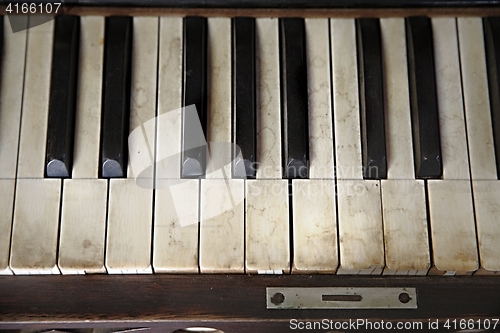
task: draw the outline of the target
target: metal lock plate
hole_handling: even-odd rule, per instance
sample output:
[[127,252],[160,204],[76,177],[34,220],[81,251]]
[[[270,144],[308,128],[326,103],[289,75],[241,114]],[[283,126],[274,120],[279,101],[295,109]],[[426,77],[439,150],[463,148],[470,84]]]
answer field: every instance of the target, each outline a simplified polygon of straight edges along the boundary
[[362,288],[340,287],[310,288],[291,288],[267,287],[267,309],[417,309],[417,297],[415,288]]

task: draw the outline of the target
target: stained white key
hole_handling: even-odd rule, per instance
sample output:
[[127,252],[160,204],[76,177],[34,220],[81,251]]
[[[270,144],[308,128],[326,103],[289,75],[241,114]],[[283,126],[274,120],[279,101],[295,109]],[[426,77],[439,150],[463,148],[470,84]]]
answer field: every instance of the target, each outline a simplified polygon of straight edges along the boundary
[[14,196],[15,180],[11,179],[0,179],[0,193],[2,193],[3,198],[0,202],[0,275],[5,274],[13,274],[9,267],[9,258],[11,235],[12,220]]
[[385,18],[380,20],[382,47],[382,53],[383,57],[386,101],[386,129],[387,133],[386,148],[387,146],[388,179],[414,179],[414,169],[411,116],[409,97],[408,76],[406,46],[405,23],[403,18]]
[[[26,29],[14,34],[10,28],[9,21],[5,18],[3,30],[3,50],[1,68],[2,74],[0,86],[0,190],[4,198],[0,201],[0,274],[12,274],[9,265],[9,259],[11,236],[15,182],[18,154],[18,148],[20,128],[25,60],[26,38]],[[20,18],[20,23],[27,27],[28,17]]]
[[[145,155],[138,164],[142,167],[153,164],[154,155],[155,129],[154,120],[156,113],[157,65],[158,53],[158,18],[150,17],[133,17],[134,23],[131,70],[131,91],[130,120],[129,127],[131,132],[140,127],[144,135],[139,137],[139,140],[133,140],[137,137],[130,136],[128,142],[130,154],[135,154],[136,148],[141,149],[141,153]],[[128,163],[127,177],[138,177],[153,180],[154,168],[141,169],[133,168],[133,163]],[[149,184],[150,189],[153,184]]]
[[256,81],[257,115],[257,162],[259,163],[256,177],[259,179],[280,179],[282,175],[281,164],[281,127],[280,116],[281,112],[280,101],[280,77],[278,19],[270,18],[257,18],[256,23]]
[[329,38],[329,23],[327,19],[305,19],[306,37],[308,85],[309,107],[309,122],[310,164],[309,175],[310,179],[334,179],[332,115],[331,96],[330,67],[330,56],[329,43],[325,43]]
[[440,271],[452,271],[467,272],[476,270],[478,267],[478,260],[475,225],[471,222],[471,217],[473,222],[473,210],[471,197],[470,184],[470,180],[428,180],[429,215],[431,222],[431,234],[434,266]]
[[174,17],[160,17],[158,85],[158,96],[156,156],[156,177],[160,179],[180,179],[181,133],[181,113],[180,109],[182,105],[182,61],[183,57],[182,44],[182,37],[183,25],[182,18]]
[[156,170],[155,213],[153,263],[154,270],[158,273],[198,273],[198,256],[199,180],[180,180],[181,132],[182,72],[182,37],[183,25],[182,18],[162,17],[160,21],[158,96],[157,141]]
[[359,99],[356,48],[356,35],[354,19],[331,19],[332,82],[334,101],[335,157],[336,167],[338,202],[340,264],[338,274],[367,274],[378,273],[380,268],[384,267],[384,255],[380,187],[378,181],[363,181],[363,170],[362,166],[359,111]]
[[441,150],[443,158],[443,180],[428,181],[428,193],[430,222],[435,270],[447,270],[446,274],[450,275],[454,272],[465,272],[477,269],[477,249],[474,216],[472,206],[472,195],[470,183],[465,124],[463,109],[461,84],[458,39],[455,19],[451,18],[432,19],[437,93],[438,98]]
[[465,113],[470,161],[470,173],[472,179],[497,179],[493,135],[491,130],[492,126],[488,91],[488,87],[482,19],[480,18],[457,18],[462,79]]
[[[25,64],[26,38],[27,34],[25,30],[14,33],[12,32],[8,19],[4,19],[3,36],[3,50],[1,68],[2,76],[0,86],[0,141],[1,145],[0,154],[0,178],[14,179],[16,175],[21,114],[23,90],[23,84]],[[27,17],[19,17],[19,22],[26,26],[28,19]]]
[[336,174],[338,179],[363,179],[363,174],[361,152],[359,108],[359,99],[357,65],[356,40],[355,23],[354,19],[331,19],[330,23],[331,27],[332,76],[334,120],[336,167]]
[[339,270],[341,274],[343,270],[354,271],[363,271],[359,273],[371,273],[378,267],[384,267],[384,252],[380,189],[379,181],[371,180],[337,180],[338,207],[340,264]]
[[430,268],[430,258],[428,236],[427,220],[425,196],[425,187],[423,181],[411,179],[407,180],[400,179],[398,180],[382,180],[381,185],[384,226],[384,235],[386,266],[389,271],[404,270],[426,270]]
[[293,238],[294,256],[292,272],[297,273],[314,273],[318,272],[327,273],[333,273],[337,270],[338,262],[337,229],[335,195],[335,185],[333,180],[299,180],[295,179],[292,183],[293,203]]
[[105,273],[104,260],[104,252],[106,228],[107,196],[107,181],[96,179],[98,175],[98,169],[100,142],[101,99],[94,96],[101,96],[102,90],[103,50],[103,44],[105,21],[103,17],[86,16],[81,18],[81,27],[79,65],[79,77],[75,133],[75,157],[73,165],[73,180],[64,180],[64,187],[62,200],[58,266],[63,274]]
[[13,221],[10,262],[10,267],[15,274],[58,274],[57,261],[57,248],[61,183],[60,179],[18,179],[16,187],[14,217]]
[[200,259],[199,257],[200,271],[204,273],[244,273],[244,212],[245,208],[244,201],[245,188],[243,179],[208,179],[201,180],[200,209]]
[[443,165],[443,179],[470,179],[468,154],[462,94],[460,67],[456,21],[454,18],[432,18],[432,25],[434,44],[434,59],[436,75],[436,83],[438,102],[441,150]]
[[458,26],[465,110],[470,160],[470,170],[473,181],[474,205],[476,217],[477,236],[480,259],[481,271],[497,272],[499,267],[498,242],[498,226],[497,209],[498,185],[493,136],[486,67],[482,18],[457,18]]
[[380,20],[385,76],[386,107],[387,153],[388,179],[381,182],[386,268],[383,275],[409,274],[408,270],[414,270],[418,269],[426,271],[430,265],[430,259],[424,182],[420,180],[415,180],[414,173],[413,150],[407,64],[405,26],[404,18],[387,18]]
[[128,164],[127,179],[110,179],[106,253],[106,266],[109,273],[151,273],[151,248],[152,226],[154,158],[155,124],[156,107],[158,39],[158,18],[150,17],[134,17],[134,29],[132,57],[131,99],[130,122],[130,130],[134,131],[139,127],[145,136],[129,136],[129,149],[133,155],[137,151],[141,151],[143,157],[139,161],[135,155],[135,161]]
[[62,199],[61,220],[60,239],[58,263],[59,268],[63,274],[71,274],[102,273],[106,271],[104,265],[104,254],[106,227],[107,181],[103,179],[69,179],[64,181],[64,186]]
[[139,187],[133,179],[110,179],[108,211],[108,216],[106,250],[106,254],[105,263],[108,273],[112,274],[141,273],[151,273],[150,253],[151,249],[152,190]]
[[103,42],[104,38],[105,21],[104,17],[82,16],[80,21],[79,73],[78,78],[77,109],[75,123],[75,137],[74,158],[72,176],[74,178],[98,178],[98,172],[99,156],[100,146],[101,118],[101,98],[95,98],[102,95],[103,58],[104,48]]
[[246,273],[252,273],[265,272],[270,270],[275,271],[289,272],[290,268],[289,233],[289,214],[288,191],[288,182],[285,180],[246,180],[246,218],[245,233],[246,241],[245,245],[246,257]]
[[210,157],[209,169],[207,171],[207,179],[201,181],[200,204],[200,254],[199,262],[201,272],[214,272],[225,273],[244,272],[244,181],[228,179],[231,175],[231,77],[231,20],[227,18],[209,18],[208,23],[209,38],[208,47],[208,137]]
[[[59,180],[42,179],[44,175],[45,153],[50,75],[53,41],[53,21],[28,29],[28,40],[26,50],[27,57],[25,67],[24,88],[18,162],[16,194],[12,233],[10,263],[11,269],[17,274],[46,274],[59,273],[56,263],[57,252],[57,238],[59,223],[59,212],[61,184]],[[35,25],[36,21],[45,19],[40,16],[34,16],[29,18],[31,25]],[[39,178],[37,179],[22,179],[24,178]]]
[[500,224],[500,181],[477,180],[473,181],[474,201],[475,210],[477,225],[477,232],[479,253],[481,267],[485,270],[492,272],[496,271],[500,271],[500,262],[499,258],[500,254]]
[[161,189],[156,191],[153,265],[156,273],[198,273],[198,238],[199,202],[200,180],[171,180],[156,180],[162,182]]
[[[208,94],[207,102],[208,106],[207,141],[209,145],[210,160],[206,178],[223,178],[230,177],[231,173],[231,121],[232,117],[231,90],[231,18],[208,18],[208,61],[207,78]],[[223,170],[219,167],[223,166]]]
[[35,21],[29,24],[33,27],[28,30],[28,38],[26,54],[26,59],[24,83],[24,91],[19,149],[17,178],[43,178],[44,176],[46,138],[48,115],[49,89],[50,84],[54,21],[50,20],[43,24],[36,26],[36,21],[46,19],[41,16],[30,16],[29,21]]

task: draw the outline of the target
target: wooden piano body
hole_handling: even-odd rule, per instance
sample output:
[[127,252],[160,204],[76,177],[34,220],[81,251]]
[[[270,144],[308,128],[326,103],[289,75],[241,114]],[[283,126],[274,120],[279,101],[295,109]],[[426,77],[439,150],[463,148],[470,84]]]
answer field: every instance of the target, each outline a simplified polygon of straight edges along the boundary
[[[128,275],[88,274],[84,275],[60,275],[0,276],[0,329],[37,331],[62,330],[124,330],[145,329],[162,332],[187,332],[182,329],[197,327],[208,327],[227,332],[291,332],[299,320],[305,323],[328,321],[331,326],[324,324],[314,331],[329,332],[362,330],[371,331],[370,326],[335,326],[335,323],[346,323],[362,319],[379,323],[383,321],[392,325],[376,331],[389,331],[399,323],[421,323],[408,331],[437,331],[434,324],[438,322],[440,330],[453,331],[476,328],[493,328],[500,318],[500,280],[497,274],[453,276],[427,276],[304,274],[262,275],[252,274],[150,274]],[[82,0],[71,9],[71,14],[80,15],[183,16],[232,17],[239,16],[262,17],[291,17],[336,18],[428,16],[433,17],[500,16],[499,2],[495,0],[481,1],[440,1],[394,0],[371,2],[354,0],[321,1],[280,0],[272,2],[255,0],[246,1],[190,1],[151,0],[140,2],[129,0],[110,0],[102,1]],[[417,296],[417,308],[408,309],[269,309],[266,288],[315,288],[322,287],[415,288]],[[500,322],[495,329],[500,332]]]

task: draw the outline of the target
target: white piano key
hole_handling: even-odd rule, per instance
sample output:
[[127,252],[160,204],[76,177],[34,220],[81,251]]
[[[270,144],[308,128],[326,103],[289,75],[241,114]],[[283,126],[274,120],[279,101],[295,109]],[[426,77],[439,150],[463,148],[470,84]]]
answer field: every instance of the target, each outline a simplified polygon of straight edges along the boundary
[[208,18],[208,96],[207,96],[209,119],[208,120],[208,142],[231,142],[231,18]]
[[18,179],[16,188],[14,216],[13,220],[10,265],[12,271],[16,274],[59,274],[56,260],[59,222],[59,214],[61,187],[61,179]]
[[299,180],[295,179],[292,181],[293,205],[293,238],[294,256],[292,272],[297,273],[333,273],[337,270],[338,262],[337,229],[335,195],[335,185],[333,180]]
[[[459,50],[457,38],[456,21],[452,18],[432,19],[433,31],[437,94],[438,98],[441,146],[443,165],[443,181],[428,181],[429,210],[434,262],[434,273],[440,271],[447,275],[477,270],[477,251],[474,215],[472,205],[472,194],[470,182],[467,143],[463,108],[459,56]],[[457,239],[461,240],[457,247]]]
[[245,245],[246,257],[246,273],[256,273],[260,270],[281,270],[286,273],[290,271],[289,217],[288,190],[288,180],[246,180],[246,220],[245,233],[246,241]]
[[[142,154],[147,156],[141,158],[140,166],[154,166],[154,156],[155,128],[156,104],[157,74],[158,44],[158,18],[152,17],[133,17],[134,21],[131,72],[131,98],[129,127],[131,132],[140,127],[143,134],[136,141],[134,136],[130,136],[128,142],[129,150],[131,155],[140,150]],[[154,167],[150,167],[145,170],[141,169],[137,170],[132,170],[133,163],[128,163],[127,177],[140,177],[151,181],[148,187],[153,188]]]
[[63,274],[71,274],[102,273],[106,271],[104,265],[104,250],[106,229],[107,181],[102,179],[68,179],[64,181],[61,211],[61,220],[58,264],[59,268]]
[[473,210],[471,196],[471,188],[469,180],[428,180],[428,198],[429,212],[431,224],[431,234],[433,254],[433,260],[435,268],[440,271],[450,271],[469,272],[478,269],[478,258]]
[[305,19],[306,38],[309,108],[309,122],[310,164],[309,175],[310,179],[334,179],[333,147],[333,131],[331,97],[330,66],[330,56],[329,43],[325,43],[329,38],[329,24],[328,19]]
[[152,17],[134,17],[134,25],[132,55],[131,99],[130,120],[130,131],[140,128],[145,136],[130,136],[128,143],[132,155],[135,151],[141,151],[144,157],[133,165],[146,166],[144,170],[132,170],[132,163],[128,164],[128,179],[110,179],[106,253],[106,266],[109,273],[151,273],[151,248],[152,226],[153,192],[155,125],[156,106],[158,39],[158,18]]
[[403,18],[385,18],[380,20],[383,56],[386,100],[386,135],[389,140],[386,140],[388,173],[387,174],[387,179],[414,179],[414,170],[411,115],[409,97],[408,77],[406,47],[405,23]]
[[[10,27],[9,21],[6,17],[3,21],[4,25],[3,30],[3,50],[1,66],[0,99],[0,141],[1,145],[0,154],[0,178],[5,178],[12,179],[16,177],[16,172],[18,156],[18,149],[22,100],[25,63],[26,43],[26,30],[13,33]],[[27,26],[28,16],[16,18],[25,26]]]
[[198,273],[198,242],[199,200],[200,180],[178,180],[180,179],[168,180],[165,179],[156,181],[164,183],[160,185],[161,189],[156,191],[155,210],[154,248],[153,255],[153,266],[156,273]]
[[158,94],[158,106],[156,171],[153,261],[154,271],[158,273],[198,273],[198,256],[199,180],[180,180],[181,132],[182,75],[182,39],[183,25],[182,18],[162,17],[160,21],[160,28]]
[[78,94],[75,127],[75,150],[73,168],[73,180],[64,180],[59,247],[59,268],[63,274],[101,273],[106,271],[104,265],[104,248],[106,229],[107,195],[107,181],[97,179],[99,166],[101,99],[96,97],[102,95],[103,44],[105,21],[103,17],[86,16],[81,18],[81,23]]
[[[160,20],[158,85],[158,105],[156,153],[156,177],[160,179],[180,179],[181,133],[181,119],[182,93],[182,61],[183,57],[182,44],[182,39],[183,25],[182,18],[176,17],[161,17]],[[155,207],[155,209],[161,209],[161,207]]]
[[[28,29],[28,39],[26,53],[25,75],[24,80],[24,91],[19,149],[17,178],[44,178],[46,135],[47,131],[48,109],[53,39],[54,21],[50,20],[47,22],[38,26],[34,26],[36,22],[30,22],[32,28]],[[30,16],[28,20],[33,21],[47,19],[41,16]]]
[[143,273],[152,273],[150,257],[151,251],[152,219],[152,190],[138,187],[134,179],[110,179],[109,184],[108,223],[107,228],[106,254],[105,263],[108,273],[112,274]]
[[12,220],[14,196],[15,180],[13,179],[0,179],[0,193],[2,193],[3,198],[0,202],[0,275],[5,274],[13,274],[9,267],[9,258],[11,235]]
[[257,115],[257,158],[258,168],[256,177],[259,179],[279,179],[282,177],[281,154],[281,127],[280,116],[281,112],[280,99],[280,75],[279,50],[278,19],[272,18],[257,18],[256,23],[256,81]]
[[86,16],[81,16],[80,22],[79,74],[78,76],[77,109],[75,121],[75,133],[74,156],[72,177],[76,179],[81,178],[98,178],[101,123],[101,98],[95,98],[102,95],[103,58],[104,48],[103,44],[104,36],[105,21],[104,17]]
[[359,273],[371,273],[378,267],[384,267],[384,248],[380,190],[379,181],[373,180],[340,180],[337,181],[338,211],[338,224],[340,259],[340,264],[339,271],[347,270],[352,271],[362,271]]
[[336,164],[336,174],[338,179],[363,179],[363,173],[361,152],[359,98],[356,47],[356,40],[355,23],[354,19],[331,19],[332,84],[333,88],[334,103],[333,107],[334,113],[335,146]]
[[434,45],[434,56],[439,115],[439,121],[441,150],[443,165],[443,179],[470,179],[469,172],[469,165],[462,94],[459,53],[458,46],[456,22],[455,18],[433,18],[432,22]]
[[474,18],[457,18],[463,90],[468,143],[470,160],[470,171],[472,179],[497,179],[494,146],[488,88],[484,41],[482,19],[478,17]]
[[495,180],[491,181],[487,180],[478,180],[473,181],[474,203],[476,217],[477,233],[480,262],[481,268],[486,271],[495,272],[500,271],[500,242],[498,241],[500,238],[500,181]]
[[[207,102],[208,106],[207,139],[210,157],[208,165],[206,178],[231,178],[231,138],[232,100],[231,89],[232,85],[231,74],[231,18],[208,18],[208,61],[207,78],[208,94]],[[220,163],[224,166],[222,170]]]
[[245,191],[243,179],[207,179],[201,181],[200,208],[200,215],[201,219],[200,226],[199,263],[201,273],[244,273],[244,232],[245,228],[244,219],[244,197]]
[[381,180],[381,186],[383,215],[383,219],[386,266],[388,270],[392,271],[401,270],[426,270],[430,268],[430,259],[428,235],[426,206],[424,181],[411,179],[407,180],[401,179],[396,180]]
[[430,265],[430,259],[424,181],[415,179],[414,168],[411,117],[409,95],[405,27],[404,18],[385,18],[380,20],[381,27],[382,47],[384,60],[386,103],[386,115],[388,180],[381,180],[381,186],[386,267],[383,275],[393,275],[410,274],[410,270],[415,270],[419,268],[426,271]]

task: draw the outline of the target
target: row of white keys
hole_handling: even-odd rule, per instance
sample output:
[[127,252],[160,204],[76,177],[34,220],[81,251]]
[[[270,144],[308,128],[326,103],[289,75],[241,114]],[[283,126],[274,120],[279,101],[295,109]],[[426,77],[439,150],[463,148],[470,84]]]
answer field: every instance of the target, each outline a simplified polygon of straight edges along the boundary
[[[181,104],[181,93],[176,83],[182,81],[182,44],[182,20],[175,18],[161,18],[161,24],[158,121],[158,128],[155,221],[153,264],[155,272],[196,273],[199,268],[202,273],[240,273],[245,272],[264,273],[290,271],[289,247],[288,190],[287,181],[281,180],[280,150],[280,133],[279,84],[278,19],[256,19],[257,36],[271,37],[257,39],[257,50],[261,50],[257,65],[257,75],[259,84],[258,105],[259,136],[261,144],[258,154],[262,163],[257,180],[248,181],[232,179],[229,160],[222,169],[208,170],[206,180],[180,180],[177,160],[180,150],[180,111],[170,111],[179,109]],[[209,118],[207,134],[211,157],[216,169],[226,154],[230,157],[231,125],[231,20],[224,18],[209,18],[208,23],[208,110]],[[161,133],[171,133],[159,140]],[[167,146],[161,142],[173,142]],[[176,80],[166,82],[173,76]]]
[[436,273],[449,275],[462,274],[468,274],[478,268],[478,260],[475,227],[469,171],[468,151],[467,146],[460,74],[460,62],[456,22],[455,18],[433,18],[432,22],[434,45],[434,54],[439,114],[440,135],[443,166],[443,180],[427,180],[428,202],[434,266],[430,273]]
[[[154,164],[145,170],[132,170],[132,164],[128,163],[127,178],[123,179],[110,179],[109,184],[109,195],[107,228],[106,257],[105,262],[108,273],[152,273],[151,258],[151,250],[153,207],[153,190]],[[139,150],[141,155],[149,156],[150,163],[152,163],[156,138],[155,122],[156,110],[158,39],[159,18],[151,17],[133,17],[133,28],[130,120],[129,124],[131,132],[138,129],[147,135],[140,141],[134,141],[131,135],[128,143],[132,154]]]
[[[59,260],[59,267],[64,274],[104,272],[107,268],[108,273],[151,273],[150,255],[151,251],[152,181],[146,189],[137,185],[129,163],[128,179],[114,179],[109,181],[109,203],[108,199],[108,181],[97,179],[100,125],[101,102],[94,98],[102,93],[102,81],[96,82],[95,77],[102,78],[102,61],[103,47],[101,42],[104,35],[104,17],[87,17],[82,19],[81,52],[78,109],[76,127],[76,151],[81,153],[75,161],[74,170],[77,179],[65,180],[62,209]],[[155,116],[156,102],[156,66],[158,21],[154,18],[139,18],[134,18],[134,40],[132,58],[132,85],[130,129],[133,130]],[[148,138],[154,142],[155,130],[147,129]],[[153,177],[153,169],[148,173],[140,175],[151,181]]]
[[[16,192],[11,244],[10,266],[15,274],[45,274],[60,273],[57,264],[57,249],[61,187],[61,179],[44,179],[45,148],[48,113],[49,87],[52,55],[54,20],[37,26],[35,22],[30,22],[30,26],[35,26],[28,30],[24,84],[24,91],[19,149]],[[30,21],[44,19],[43,17],[31,16]]]
[[[0,88],[0,141],[2,144],[0,151],[0,192],[3,198],[0,204],[0,274],[12,274],[9,265],[10,244],[15,186],[16,171],[17,167],[18,149],[22,103],[23,85],[25,61],[26,41],[26,29],[17,33],[13,33],[9,25],[9,21],[5,18],[3,30],[4,34],[2,61],[1,65],[2,73]],[[26,27],[27,24],[27,16],[23,22]]]
[[104,255],[106,228],[107,198],[108,181],[98,178],[98,167],[100,143],[100,137],[101,99],[94,96],[101,96],[102,92],[103,59],[104,47],[102,41],[104,37],[105,21],[103,17],[86,16],[81,18],[78,85],[76,118],[75,125],[75,157],[73,165],[73,179],[64,180],[59,243],[59,256],[58,263],[62,274],[72,274],[99,273],[105,272]]
[[430,266],[430,261],[424,181],[414,179],[413,146],[412,137],[406,52],[405,21],[399,17],[380,20],[386,87],[386,119],[388,167],[388,179],[381,182],[386,267],[383,274],[390,275],[426,274]]
[[489,99],[485,55],[483,28],[481,18],[457,18],[459,40],[465,112],[472,184],[477,235],[480,263],[480,269],[477,273],[491,273],[500,271],[500,246],[498,240],[500,236],[500,227],[498,221],[499,212],[498,203],[500,196],[500,183],[497,179]]
[[360,131],[358,81],[356,49],[355,19],[330,19],[331,35],[331,49],[334,122],[338,211],[338,225],[340,260],[339,274],[379,274],[384,266],[383,230],[380,191],[380,182],[375,180],[363,180]]
[[333,139],[330,73],[330,53],[329,44],[324,41],[329,39],[329,19],[305,19],[308,75],[310,159],[310,180],[292,180],[293,210],[292,218],[293,222],[293,251],[294,255],[292,273],[333,273],[337,271],[338,264],[337,228],[333,152]]

